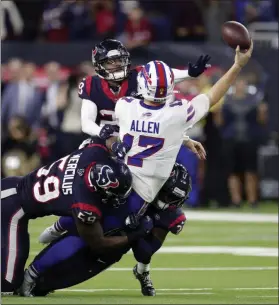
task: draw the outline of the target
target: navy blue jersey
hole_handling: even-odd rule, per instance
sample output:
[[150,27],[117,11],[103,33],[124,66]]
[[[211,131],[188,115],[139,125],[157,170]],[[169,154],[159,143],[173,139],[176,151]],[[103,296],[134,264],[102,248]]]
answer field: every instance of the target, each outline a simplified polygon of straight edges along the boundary
[[141,68],[140,66],[131,70],[127,79],[126,79],[121,83],[121,87],[119,93],[114,93],[111,89],[109,85],[108,81],[97,76],[88,76],[82,80],[79,86],[79,90],[78,94],[81,99],[87,99],[93,101],[96,105],[98,110],[98,114],[96,119],[96,123],[101,126],[108,123],[115,121],[114,111],[117,100],[125,96],[134,96],[137,92],[137,75]]
[[179,234],[182,230],[186,221],[186,218],[184,213],[182,209],[180,208],[169,208],[165,210],[160,210],[151,205],[148,209],[146,214],[150,216],[153,220],[154,224],[154,227],[158,227],[166,230],[169,231],[174,234]]
[[95,162],[101,162],[108,165],[113,162],[106,147],[102,145],[100,139],[96,139],[93,143],[81,149],[75,151],[67,156],[60,159],[50,165],[41,168],[32,172],[24,177],[18,186],[18,192],[22,199],[22,207],[27,215],[31,218],[42,217],[48,215],[67,216],[71,216],[73,211],[80,220],[88,223],[92,222],[102,216],[101,205],[102,199],[99,192],[95,191],[88,178],[89,173],[91,168]]

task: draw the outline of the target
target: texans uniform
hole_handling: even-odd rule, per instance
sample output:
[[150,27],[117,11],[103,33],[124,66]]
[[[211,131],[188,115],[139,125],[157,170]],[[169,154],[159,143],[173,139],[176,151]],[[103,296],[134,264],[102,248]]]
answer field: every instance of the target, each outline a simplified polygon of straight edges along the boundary
[[115,110],[115,115],[120,128],[119,135],[121,140],[127,143],[131,148],[124,159],[131,171],[133,176],[133,180],[132,184],[133,188],[140,198],[148,202],[152,202],[165,182],[169,177],[183,141],[183,135],[187,129],[200,120],[207,112],[209,108],[209,100],[206,95],[202,94],[193,99],[191,102],[183,99],[179,100],[169,101],[158,106],[151,106],[144,104],[143,100],[132,97],[126,97],[122,98],[117,102]]
[[[53,258],[51,264],[39,279],[33,292],[36,295],[44,295],[53,290],[65,288],[75,285],[94,277],[121,259],[123,255],[127,253],[130,249],[130,247],[123,247],[123,248],[109,253],[108,255],[99,257],[94,256],[90,249],[76,233],[72,232],[63,235],[57,240],[46,247],[34,260],[33,265],[45,255],[49,254],[49,256]],[[158,227],[175,234],[179,234],[183,228],[186,219],[183,210],[179,208],[177,209],[159,210],[150,205],[146,213],[148,215],[153,219],[154,227]],[[104,223],[110,223],[111,216],[107,215],[104,215]],[[122,218],[120,213],[117,214]],[[112,235],[118,235],[118,233]]]
[[140,66],[131,70],[127,79],[122,82],[121,87],[118,93],[113,92],[109,85],[107,81],[103,79],[98,76],[88,76],[82,80],[82,81],[79,85],[79,97],[82,99],[90,100],[96,104],[98,112],[96,122],[101,127],[106,124],[116,124],[114,111],[117,100],[125,96],[132,96],[136,95],[137,91],[137,76],[142,67]]
[[[1,250],[2,270],[2,289],[10,289],[19,285],[22,281],[24,266],[28,256],[29,248],[28,220],[49,215],[66,216],[71,216],[73,212],[81,221],[92,222],[96,219],[102,218],[104,204],[100,195],[91,184],[88,176],[91,168],[95,162],[105,163],[102,169],[102,178],[97,184],[103,184],[112,183],[107,172],[111,163],[116,161],[111,159],[106,147],[102,143],[101,139],[97,138],[94,142],[84,148],[78,150],[48,166],[38,169],[23,177],[11,177],[2,180],[1,199],[1,222],[2,246]],[[121,225],[121,220],[113,224],[114,227]]]

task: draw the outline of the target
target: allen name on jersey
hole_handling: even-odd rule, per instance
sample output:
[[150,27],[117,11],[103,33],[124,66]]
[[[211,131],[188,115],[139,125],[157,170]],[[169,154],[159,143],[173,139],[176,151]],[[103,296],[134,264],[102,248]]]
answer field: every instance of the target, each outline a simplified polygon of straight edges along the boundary
[[132,120],[131,124],[130,131],[138,132],[155,134],[159,134],[160,132],[160,123],[158,122],[151,122],[136,120]]

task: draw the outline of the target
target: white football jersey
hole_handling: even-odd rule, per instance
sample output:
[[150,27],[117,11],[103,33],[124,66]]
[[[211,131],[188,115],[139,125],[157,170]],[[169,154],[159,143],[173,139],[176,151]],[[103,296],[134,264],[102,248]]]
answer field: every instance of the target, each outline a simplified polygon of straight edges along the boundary
[[125,157],[125,161],[132,173],[133,177],[133,188],[145,201],[149,202],[153,201],[161,188],[170,175],[172,169],[183,141],[183,136],[186,130],[201,119],[208,111],[209,107],[209,99],[204,93],[196,97],[190,102],[184,99],[171,102],[167,102],[158,106],[149,106],[143,103],[143,100],[127,97],[121,98],[116,104],[115,113],[120,129],[119,133],[120,139],[130,145],[131,149]]

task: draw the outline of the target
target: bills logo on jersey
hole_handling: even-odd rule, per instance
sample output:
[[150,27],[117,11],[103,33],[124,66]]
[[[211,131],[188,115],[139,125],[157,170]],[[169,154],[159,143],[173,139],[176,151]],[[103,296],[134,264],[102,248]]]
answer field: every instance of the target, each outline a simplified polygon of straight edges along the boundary
[[110,188],[117,188],[119,185],[119,181],[113,175],[113,170],[108,165],[104,165],[101,169],[99,175],[98,173],[98,178],[97,182],[98,186],[106,190]]
[[151,117],[152,115],[152,113],[148,112],[146,113],[145,113],[141,116],[146,117]]

